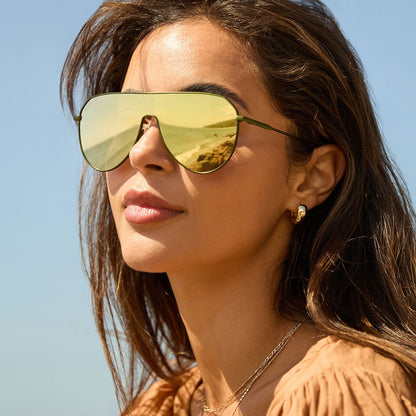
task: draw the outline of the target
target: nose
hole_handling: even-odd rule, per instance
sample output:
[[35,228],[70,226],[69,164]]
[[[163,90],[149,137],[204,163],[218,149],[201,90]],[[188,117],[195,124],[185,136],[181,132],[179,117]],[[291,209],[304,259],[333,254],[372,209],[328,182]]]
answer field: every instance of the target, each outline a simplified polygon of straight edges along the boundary
[[164,171],[168,173],[174,171],[176,166],[176,162],[169,152],[164,144],[158,125],[157,121],[155,117],[145,117],[143,120],[139,139],[131,149],[129,155],[130,164],[134,169],[142,171]]

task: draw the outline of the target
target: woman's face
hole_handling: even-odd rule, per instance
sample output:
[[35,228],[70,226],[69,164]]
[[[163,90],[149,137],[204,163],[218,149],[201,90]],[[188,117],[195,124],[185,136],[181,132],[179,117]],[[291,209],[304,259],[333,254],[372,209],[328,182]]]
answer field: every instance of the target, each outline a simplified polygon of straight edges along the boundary
[[[263,265],[275,263],[279,253],[285,253],[292,228],[288,214],[293,199],[288,184],[289,167],[284,135],[240,122],[239,138],[234,154],[225,166],[212,173],[203,175],[189,172],[175,161],[164,146],[156,124],[152,122],[142,137],[131,150],[129,157],[121,166],[107,173],[108,192],[124,258],[128,265],[136,270],[169,273],[194,270],[210,273],[244,267],[259,262]],[[290,124],[273,109],[266,96],[255,67],[245,54],[242,45],[225,31],[204,20],[165,26],[154,31],[143,40],[133,54],[124,82],[123,91],[152,92],[180,91],[198,84],[209,84],[210,91],[217,92],[224,87],[235,95],[231,98],[240,113],[286,131],[290,130]]]

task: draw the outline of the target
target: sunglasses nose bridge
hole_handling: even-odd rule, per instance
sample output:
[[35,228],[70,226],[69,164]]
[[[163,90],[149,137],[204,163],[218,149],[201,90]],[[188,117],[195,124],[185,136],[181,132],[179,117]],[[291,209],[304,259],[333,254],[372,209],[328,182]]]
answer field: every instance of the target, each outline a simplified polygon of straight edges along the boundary
[[151,127],[157,127],[160,134],[160,130],[159,123],[157,117],[157,116],[150,114],[146,114],[141,117],[139,132],[136,142],[139,140],[144,133],[146,131]]
[[147,114],[142,116],[140,123],[140,129],[136,140],[129,153],[130,164],[136,169],[141,170],[146,170],[146,168],[150,168],[153,170],[161,170],[170,171],[173,169],[172,161],[163,139],[161,133],[157,116],[151,114]]

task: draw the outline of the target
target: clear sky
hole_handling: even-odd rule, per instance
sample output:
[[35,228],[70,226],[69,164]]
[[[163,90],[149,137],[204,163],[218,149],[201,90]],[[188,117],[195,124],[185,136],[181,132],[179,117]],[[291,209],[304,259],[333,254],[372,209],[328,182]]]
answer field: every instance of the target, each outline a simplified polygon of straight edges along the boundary
[[[0,232],[1,287],[0,298],[0,416],[66,416],[117,415],[117,409],[112,384],[92,318],[88,285],[81,269],[77,235],[77,190],[82,162],[77,143],[75,128],[61,109],[58,96],[60,70],[71,42],[83,23],[99,4],[98,0],[38,0],[3,1],[0,16],[0,74],[2,81],[0,108],[2,173],[0,177]],[[416,1],[410,0],[326,0],[327,4],[338,19],[345,33],[363,60],[379,120],[388,145],[408,184],[412,198],[416,201],[416,146],[415,142],[416,52]]]

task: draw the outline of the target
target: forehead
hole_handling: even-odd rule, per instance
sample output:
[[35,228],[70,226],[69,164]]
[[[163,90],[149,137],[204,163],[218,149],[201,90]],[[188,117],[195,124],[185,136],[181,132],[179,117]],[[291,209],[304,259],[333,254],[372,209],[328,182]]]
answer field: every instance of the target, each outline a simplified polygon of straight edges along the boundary
[[187,21],[161,27],[152,32],[141,42],[133,53],[122,90],[134,89],[146,92],[155,91],[174,91],[182,89],[191,84],[206,82],[214,82],[228,87],[233,90],[238,91],[244,88],[259,88],[260,84],[257,68],[249,57],[242,43],[222,28],[205,20]]

